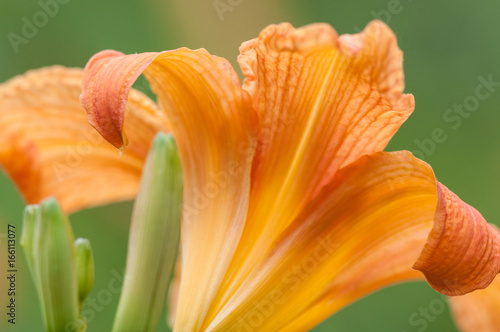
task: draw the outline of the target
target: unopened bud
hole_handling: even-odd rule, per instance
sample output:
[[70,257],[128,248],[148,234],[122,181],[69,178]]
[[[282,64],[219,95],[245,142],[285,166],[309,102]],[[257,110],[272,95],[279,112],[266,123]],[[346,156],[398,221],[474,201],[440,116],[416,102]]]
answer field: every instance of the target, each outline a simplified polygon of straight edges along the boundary
[[[80,332],[82,328],[74,323],[80,321],[80,308],[78,300],[78,289],[75,265],[75,258],[74,237],[68,219],[64,214],[55,198],[48,198],[39,205],[33,205],[26,207],[24,215],[24,224],[21,242],[25,252],[40,299],[46,331],[53,332],[63,331],[68,332]],[[73,326],[75,328],[67,328]]]
[[74,243],[75,250],[76,256],[76,271],[78,283],[78,294],[80,307],[80,311],[82,308],[85,300],[89,294],[93,286],[95,275],[94,264],[94,260],[92,250],[90,243],[88,239],[78,238]]
[[167,290],[177,256],[180,236],[181,211],[182,199],[182,181],[181,166],[173,136],[160,133],[156,137],[150,149],[142,174],[140,188],[134,206],[130,233],[125,280],[113,328],[113,332],[136,331],[156,331],[166,299]]

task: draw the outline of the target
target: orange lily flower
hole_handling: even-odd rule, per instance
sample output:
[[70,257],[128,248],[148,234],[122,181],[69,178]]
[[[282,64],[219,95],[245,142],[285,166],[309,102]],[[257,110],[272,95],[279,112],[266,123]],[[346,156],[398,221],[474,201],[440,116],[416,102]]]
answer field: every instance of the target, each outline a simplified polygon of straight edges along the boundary
[[[446,295],[460,295],[488,286],[500,270],[500,235],[479,213],[437,181],[430,166],[407,152],[382,152],[388,142],[414,109],[413,95],[403,94],[402,54],[389,27],[375,20],[360,34],[339,36],[329,25],[317,24],[295,29],[288,24],[266,27],[256,39],[244,43],[238,60],[246,78],[243,87],[229,62],[200,50],[181,49],[163,52],[127,55],[114,51],[103,51],[92,58],[85,69],[81,99],[89,121],[107,141],[124,152],[121,158],[103,142],[90,141],[76,98],[81,71],[56,68],[31,73],[0,86],[1,136],[0,161],[30,203],[52,193],[68,211],[96,204],[132,197],[137,189],[141,167],[154,132],[170,128],[176,139],[184,173],[184,205],[182,231],[182,256],[178,295],[174,293],[175,331],[306,331],[343,307],[377,289],[393,283],[425,277],[431,286]],[[159,107],[130,87],[142,72],[157,96]],[[67,168],[68,151],[77,151],[79,144],[89,149],[74,168]],[[58,164],[63,173],[55,173],[53,166]]]

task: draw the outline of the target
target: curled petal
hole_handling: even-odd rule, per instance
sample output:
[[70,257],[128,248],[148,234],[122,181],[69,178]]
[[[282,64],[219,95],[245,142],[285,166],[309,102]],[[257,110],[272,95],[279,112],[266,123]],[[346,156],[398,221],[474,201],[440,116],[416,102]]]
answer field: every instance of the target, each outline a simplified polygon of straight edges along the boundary
[[[80,98],[83,106],[87,111],[88,121],[105,139],[117,148],[122,150],[128,143],[124,129],[125,108],[128,100],[128,94],[133,84],[144,69],[155,57],[156,53],[144,53],[139,55],[146,63],[130,61],[128,64],[123,61],[117,62],[116,58],[123,54],[119,52],[110,50],[101,52],[93,56],[86,66],[83,83],[84,89]],[[105,88],[93,80],[96,76],[102,81],[107,83]],[[118,71],[118,67],[123,70]]]
[[183,171],[184,189],[182,235],[182,279],[180,285],[175,328],[185,331],[199,330],[203,322],[240,238],[246,216],[250,186],[250,170],[255,147],[255,119],[248,94],[241,87],[237,75],[226,60],[211,55],[204,50],[190,50],[185,48],[166,52],[125,55],[114,51],[104,51],[94,56],[87,64],[82,99],[90,120],[103,136],[116,147],[122,147],[125,142],[123,138],[123,108],[127,100],[128,90],[138,76],[143,72],[157,96],[158,103],[167,116],[179,149]]
[[79,103],[83,73],[82,69],[71,69],[57,66],[32,71],[12,79],[0,85],[0,163],[5,171],[13,180],[27,202],[33,204],[51,195],[57,198],[65,212],[73,212],[82,208],[133,198],[137,191],[142,167],[151,141],[158,130],[168,130],[165,117],[158,113],[156,106],[149,98],[136,91],[132,91],[130,95],[131,101],[127,107],[127,116],[136,129],[133,134],[134,143],[122,157],[100,137],[98,133],[88,124],[85,111]]
[[495,227],[487,223],[478,211],[462,201],[452,192],[442,184],[438,183],[438,203],[434,220],[434,226],[419,258],[413,267],[422,272],[431,286],[441,293],[454,296],[468,293],[475,290],[487,287],[500,271],[500,234]]

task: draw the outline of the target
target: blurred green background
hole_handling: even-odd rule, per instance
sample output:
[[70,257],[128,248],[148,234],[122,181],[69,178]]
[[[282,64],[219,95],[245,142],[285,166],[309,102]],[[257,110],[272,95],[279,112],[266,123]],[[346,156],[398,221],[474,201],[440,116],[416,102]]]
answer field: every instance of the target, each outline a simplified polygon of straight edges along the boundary
[[[500,2],[496,0],[465,1],[395,0],[331,1],[326,0],[280,1],[250,0],[232,1],[231,10],[219,15],[212,0],[150,0],[144,1],[114,0],[62,0],[58,13],[15,51],[7,36],[11,32],[21,35],[24,17],[31,19],[41,8],[38,0],[0,0],[0,82],[29,69],[55,64],[82,67],[93,54],[103,49],[116,49],[126,53],[172,49],[182,46],[208,49],[211,53],[226,57],[235,65],[239,43],[255,37],[266,24],[288,21],[297,26],[315,22],[328,22],[340,33],[358,32],[374,17],[386,21],[397,35],[399,44],[405,55],[406,91],[415,94],[417,109],[391,142],[387,150],[408,149],[431,164],[438,178],[463,199],[480,210],[489,222],[498,223],[500,212],[498,208],[500,152],[500,86],[466,116],[451,122],[444,119],[447,110],[471,100],[481,76],[500,83]],[[424,282],[394,286],[370,295],[338,313],[313,331],[456,331],[443,296],[435,292]],[[88,331],[109,331],[119,296],[108,291],[110,282],[118,281],[124,268],[131,203],[127,202],[80,212],[70,216],[76,236],[90,238],[94,249],[96,262],[96,282],[90,297],[96,301],[95,316],[88,326]],[[41,331],[42,322],[35,291],[22,254],[18,251],[19,272],[18,277],[19,300],[16,326],[6,324],[5,312],[1,314],[0,331]],[[23,202],[7,178],[0,174],[0,233],[5,235],[7,223],[18,226],[18,240]],[[420,309],[441,308],[444,303],[446,308],[417,325],[413,319],[421,319]],[[446,133],[446,141],[435,143],[433,148],[427,143],[436,127]],[[5,243],[2,241],[0,265],[4,263]],[[5,298],[2,276],[0,299]],[[422,142],[427,142],[426,150],[421,147]]]

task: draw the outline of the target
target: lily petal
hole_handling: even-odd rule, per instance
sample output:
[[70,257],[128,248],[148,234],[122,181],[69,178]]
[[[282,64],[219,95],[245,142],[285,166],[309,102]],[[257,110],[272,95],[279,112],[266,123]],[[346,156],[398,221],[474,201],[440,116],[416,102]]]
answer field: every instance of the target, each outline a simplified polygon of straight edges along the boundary
[[[244,330],[249,327],[264,331],[303,331],[311,328],[341,308],[375,290],[396,282],[422,278],[410,268],[418,258],[431,230],[441,223],[440,217],[443,213],[443,206],[438,204],[446,194],[436,189],[437,183],[429,165],[415,158],[408,152],[401,151],[392,153],[381,152],[362,158],[339,171],[333,181],[322,189],[274,244],[263,263],[252,272],[232,296],[220,309],[207,330],[212,331]],[[468,287],[481,287],[485,279],[479,282],[471,281],[470,275],[476,275],[476,261],[468,260],[461,262],[458,256],[447,257],[439,256],[440,261],[434,260],[433,264],[443,264],[449,260],[459,268],[454,275],[458,281],[455,285],[460,289],[464,281],[472,283]],[[487,276],[498,273],[498,267],[494,260],[481,271]],[[447,214],[446,223],[456,223],[462,220],[455,214]],[[449,241],[450,251],[461,248],[461,242]],[[480,234],[485,239],[499,236],[496,232],[492,234]],[[493,243],[490,251],[500,252],[500,248]],[[454,208],[463,208],[464,202]],[[289,317],[298,317],[292,322]]]
[[228,287],[239,287],[239,282],[244,279],[255,264],[263,258],[275,237],[287,227],[304,207],[334,176],[339,168],[354,161],[363,155],[381,151],[414,109],[413,95],[403,94],[404,85],[402,63],[402,53],[391,30],[382,22],[374,21],[360,34],[338,36],[334,29],[326,24],[316,24],[297,29],[286,23],[276,26],[272,25],[263,30],[257,39],[246,42],[240,48],[239,62],[245,76],[244,88],[250,92],[260,123],[259,140],[252,172],[252,189],[247,224],[238,256],[227,275],[231,277]]
[[213,298],[216,294],[233,253],[239,241],[244,224],[249,198],[251,164],[255,148],[256,122],[248,93],[242,89],[236,74],[228,62],[224,59],[213,56],[204,50],[195,51],[184,48],[167,52],[126,55],[113,51],[104,51],[94,56],[87,65],[84,91],[81,98],[91,121],[104,137],[117,147],[123,146],[123,110],[130,86],[143,71],[157,97],[160,105],[167,115],[177,142],[182,163],[184,183],[184,208],[182,230],[182,275],[175,328],[184,331],[195,331],[200,329]]
[[12,79],[0,85],[0,162],[8,175],[13,179],[28,204],[39,203],[41,199],[53,195],[58,199],[65,212],[73,212],[81,208],[134,198],[139,185],[141,169],[151,141],[158,130],[167,130],[166,119],[159,114],[154,103],[144,95],[136,91],[132,91],[127,111],[129,119],[136,129],[133,136],[135,143],[121,158],[115,149],[109,146],[87,122],[85,111],[80,105],[79,97],[82,87],[83,70],[57,66],[32,71]]
[[[243,325],[248,324],[260,331],[276,331],[280,330],[303,331],[306,322],[310,328],[355,299],[380,286],[397,281],[401,278],[416,278],[417,274],[410,269],[418,256],[430,230],[437,201],[435,180],[432,170],[424,163],[403,152],[393,153],[381,152],[369,157],[364,157],[338,172],[332,183],[328,184],[274,243],[262,265],[255,268],[215,318],[209,331],[245,330]],[[253,325],[264,309],[272,312],[258,327]],[[301,317],[292,324],[290,317]]]
[[433,227],[422,253],[414,267],[425,275],[428,282],[433,288],[442,293],[451,296],[462,295],[478,289],[486,288],[500,271],[500,234],[495,227],[487,223],[479,212],[472,207],[462,201],[444,185],[438,183],[438,194],[439,200]]
[[460,331],[465,332],[495,332],[500,331],[500,276],[497,276],[495,280],[485,290],[479,290],[463,296],[452,297],[448,299],[452,315]]
[[383,150],[393,135],[414,109],[413,95],[403,94],[404,85],[402,63],[402,53],[391,30],[382,22],[372,21],[361,34],[338,36],[334,29],[326,24],[315,24],[296,29],[286,23],[276,26],[272,25],[263,30],[258,38],[244,43],[240,49],[241,54],[238,60],[246,77],[243,87],[251,93],[255,108],[258,112],[260,124],[259,143],[253,172],[252,196],[265,197],[281,206],[280,211],[298,211],[327,183],[331,180],[337,170],[364,155]]

